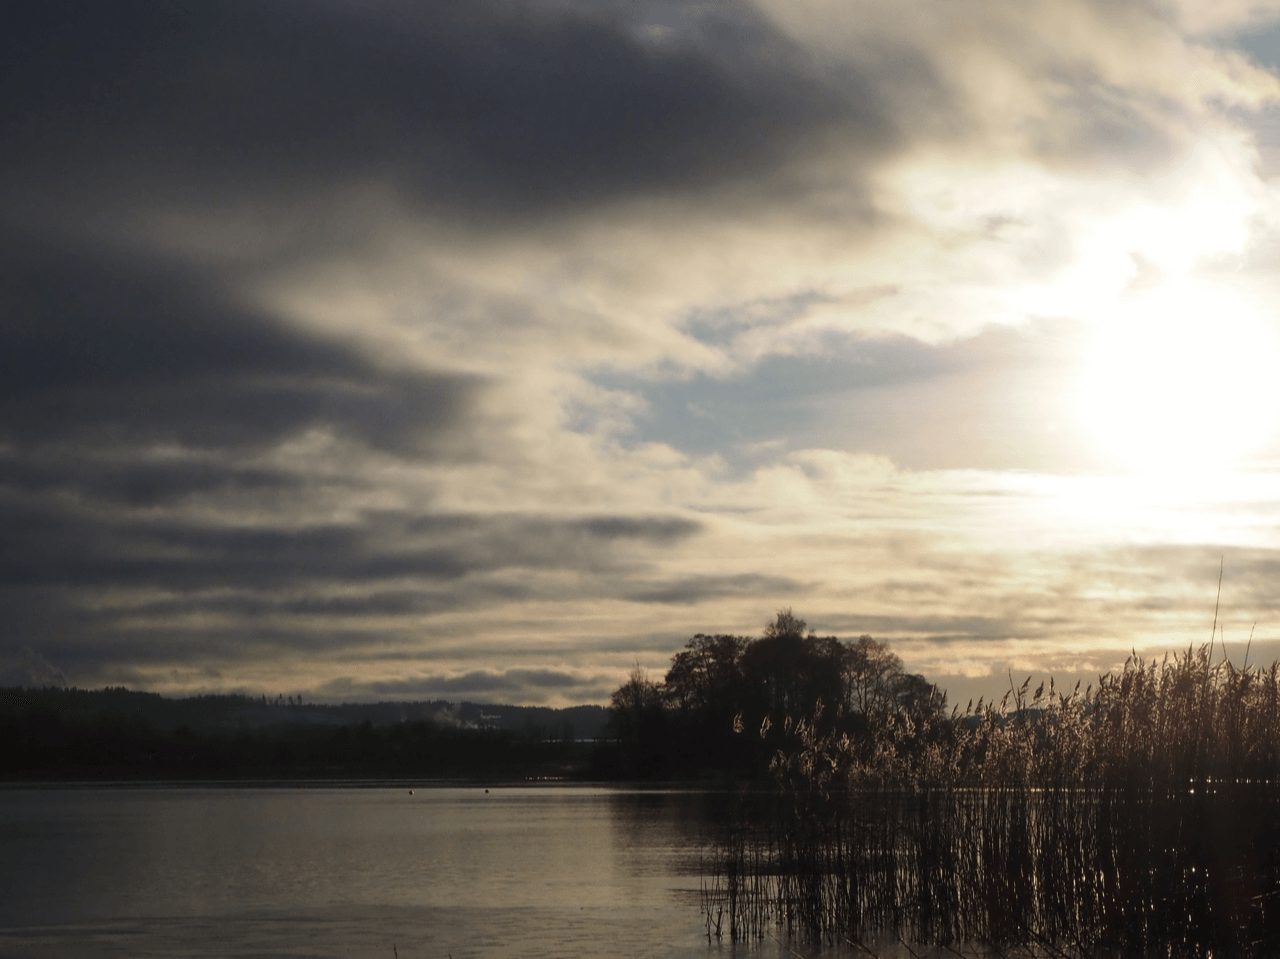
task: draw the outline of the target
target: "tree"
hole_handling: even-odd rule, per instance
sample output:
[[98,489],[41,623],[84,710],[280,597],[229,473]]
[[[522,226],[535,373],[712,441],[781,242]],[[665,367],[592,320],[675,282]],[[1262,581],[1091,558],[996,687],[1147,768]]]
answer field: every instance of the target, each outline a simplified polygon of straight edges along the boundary
[[918,722],[928,716],[937,717],[945,713],[947,694],[927,680],[923,675],[902,673],[895,680],[893,693],[896,709]]
[[625,774],[638,778],[652,778],[665,772],[663,757],[666,729],[664,700],[661,685],[650,680],[646,672],[637,665],[631,672],[628,682],[613,693],[609,707],[610,721],[618,741],[621,763]]
[[759,639],[728,635],[696,634],[673,659],[662,683],[652,682],[638,666],[611,698],[611,722],[618,742],[617,759],[626,775],[646,777],[676,773],[690,776],[714,768],[759,773],[768,763],[787,735],[788,721],[805,720],[822,733],[835,732],[856,738],[867,737],[891,714],[919,719],[941,714],[946,697],[923,677],[906,673],[898,655],[866,634],[847,644],[834,636],[820,637],[787,608],[778,612]]
[[841,643],[834,637],[819,638],[789,609],[779,612],[774,621],[765,630],[761,639],[749,644],[742,657],[744,681],[750,702],[755,711],[771,715],[776,723],[787,717],[797,718],[811,714],[819,698],[830,708],[840,701]]
[[845,648],[842,666],[843,699],[847,709],[855,713],[867,714],[877,709],[894,706],[896,686],[903,673],[902,660],[885,645],[864,634]]
[[740,697],[743,678],[742,669],[742,656],[749,642],[746,638],[732,635],[709,635],[698,634],[688,641],[685,649],[674,656],[663,685],[667,702],[681,714],[706,716],[727,714],[731,717]]
[[698,634],[688,641],[685,649],[675,655],[663,684],[663,693],[669,708],[668,720],[672,751],[677,767],[686,774],[695,775],[708,769],[749,768],[753,746],[733,733],[734,717],[742,707],[745,689],[742,667],[743,653],[751,641],[741,636]]

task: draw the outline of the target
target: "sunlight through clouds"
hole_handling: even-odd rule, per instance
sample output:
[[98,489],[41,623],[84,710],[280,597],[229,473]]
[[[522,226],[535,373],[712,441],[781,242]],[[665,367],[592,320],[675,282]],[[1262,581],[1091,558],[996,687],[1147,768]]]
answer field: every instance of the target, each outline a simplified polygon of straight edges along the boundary
[[1125,464],[1149,473],[1186,473],[1220,472],[1273,438],[1280,413],[1280,402],[1272,378],[1280,344],[1274,322],[1267,323],[1253,306],[1228,290],[1184,282],[1168,284],[1122,299],[1099,324],[1080,386],[1080,415],[1099,440]]

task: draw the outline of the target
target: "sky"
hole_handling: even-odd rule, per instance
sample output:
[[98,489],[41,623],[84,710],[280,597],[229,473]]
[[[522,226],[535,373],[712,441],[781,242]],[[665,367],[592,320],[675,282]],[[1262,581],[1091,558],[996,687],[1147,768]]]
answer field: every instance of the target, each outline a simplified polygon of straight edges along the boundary
[[656,679],[694,633],[756,634],[787,607],[822,635],[877,637],[961,704],[1028,674],[1089,683],[1134,652],[1157,657],[1216,639],[1236,665],[1280,658],[1280,1],[1231,0],[860,0],[430,0],[18,0],[0,37],[0,682],[303,696],[310,701],[439,699],[555,705],[603,702],[637,664]]

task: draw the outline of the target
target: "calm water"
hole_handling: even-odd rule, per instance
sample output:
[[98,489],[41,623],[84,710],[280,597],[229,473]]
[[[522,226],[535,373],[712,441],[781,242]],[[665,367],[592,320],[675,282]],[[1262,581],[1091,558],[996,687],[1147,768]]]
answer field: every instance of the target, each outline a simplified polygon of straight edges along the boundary
[[699,904],[703,798],[699,794],[592,788],[420,788],[380,788],[151,788],[0,790],[0,957],[296,956],[422,959],[478,957],[708,957],[788,955],[774,942],[745,948],[708,942]]

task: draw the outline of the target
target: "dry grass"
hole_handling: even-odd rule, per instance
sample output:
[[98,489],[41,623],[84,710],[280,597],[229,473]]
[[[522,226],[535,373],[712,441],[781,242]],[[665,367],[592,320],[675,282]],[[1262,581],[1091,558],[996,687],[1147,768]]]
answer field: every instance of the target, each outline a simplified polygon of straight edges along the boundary
[[1120,672],[1083,691],[1013,689],[1000,704],[982,704],[950,719],[916,721],[890,712],[877,716],[865,738],[819,732],[821,715],[785,722],[789,745],[773,759],[778,792],[742,811],[724,842],[706,903],[732,938],[757,938],[781,928],[806,938],[858,942],[889,932],[915,943],[983,942],[1058,955],[1260,956],[1273,954],[1280,939],[1280,667],[1239,669],[1213,661],[1208,648],[1155,663],[1131,657]]

